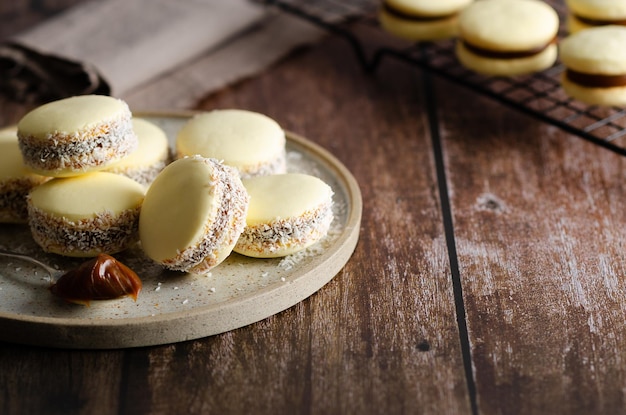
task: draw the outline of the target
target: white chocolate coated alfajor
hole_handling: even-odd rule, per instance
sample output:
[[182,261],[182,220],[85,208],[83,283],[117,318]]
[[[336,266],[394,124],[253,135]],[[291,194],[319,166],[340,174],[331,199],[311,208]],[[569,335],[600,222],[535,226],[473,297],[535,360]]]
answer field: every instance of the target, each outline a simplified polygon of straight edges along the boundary
[[199,156],[192,156],[177,160],[168,165],[157,177],[149,188],[142,209],[139,225],[140,242],[145,253],[156,262],[171,270],[187,272],[194,274],[203,274],[219,264],[230,254],[245,225],[245,219],[249,202],[249,197],[242,184],[236,169],[225,165],[216,160]]
[[17,131],[15,127],[0,130],[0,223],[27,223],[27,209],[26,198],[30,190],[34,187],[48,180],[49,178],[33,173],[23,162],[18,144]]
[[219,160],[225,164],[236,168],[242,178],[262,175],[286,173],[286,166],[285,133],[276,121],[260,113],[238,109],[222,109],[198,114],[189,120],[178,133],[176,139],[176,146],[177,158],[196,155]]
[[55,177],[71,176],[101,169],[131,153],[138,145],[138,140],[132,128],[131,120],[132,116],[127,104],[123,101],[109,96],[85,95],[67,98],[45,104],[30,111],[18,122],[18,137],[20,147],[25,163],[37,173]]
[[281,257],[301,251],[317,242],[327,234],[333,219],[332,206],[333,189],[319,178],[309,175],[297,173],[290,173],[281,175],[261,176],[242,180],[250,198],[250,205],[246,221],[246,226],[233,251],[248,256],[262,258]]
[[157,125],[141,118],[133,118],[132,122],[134,131],[138,138],[138,148],[130,154],[119,161],[105,168],[105,171],[124,175],[144,185],[149,185],[163,168],[169,163],[170,157],[169,145],[167,137],[164,131]]
[[32,190],[28,197],[28,220],[34,240],[46,251],[66,256],[81,257],[95,256],[100,253],[110,254],[124,250],[138,241],[138,227],[139,215],[145,192],[144,187],[133,180],[123,176],[105,172],[94,172],[79,176],[52,179]]

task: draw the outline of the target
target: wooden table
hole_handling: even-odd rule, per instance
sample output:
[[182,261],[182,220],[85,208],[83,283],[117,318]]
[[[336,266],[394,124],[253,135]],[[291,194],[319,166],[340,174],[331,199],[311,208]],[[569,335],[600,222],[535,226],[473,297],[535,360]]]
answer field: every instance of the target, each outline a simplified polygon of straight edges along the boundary
[[[5,343],[0,344],[0,414],[138,413],[361,414],[626,414],[626,233],[626,160],[622,157],[401,62],[388,61],[374,74],[364,74],[344,40],[331,36],[314,47],[298,51],[264,73],[204,98],[195,108],[238,107],[266,113],[285,127],[323,146],[344,163],[360,183],[364,205],[360,241],[350,261],[333,280],[310,298],[283,312],[255,324],[219,335],[170,345],[121,350],[91,351],[49,349]],[[74,2],[17,2],[1,6],[2,36],[31,25],[47,17],[38,7],[63,8]],[[3,99],[0,104],[0,125],[16,122],[27,108]]]

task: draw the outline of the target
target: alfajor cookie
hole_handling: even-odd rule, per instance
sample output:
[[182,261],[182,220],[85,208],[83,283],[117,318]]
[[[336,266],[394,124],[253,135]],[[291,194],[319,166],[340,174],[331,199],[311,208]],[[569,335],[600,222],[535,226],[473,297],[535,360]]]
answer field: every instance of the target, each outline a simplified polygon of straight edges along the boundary
[[55,178],[33,189],[28,196],[28,221],[33,238],[44,251],[72,257],[91,257],[103,253],[111,254],[122,251],[138,241],[138,233],[139,215],[145,192],[144,187],[135,181],[120,175],[104,172],[94,172],[78,176],[65,178]]
[[379,11],[379,20],[382,28],[401,38],[414,41],[427,40],[438,40],[453,37],[457,35],[458,15],[460,11],[474,0],[440,0],[436,1],[426,0],[385,0]]
[[626,26],[626,1],[606,0],[566,0],[566,4],[568,9],[567,26],[569,33],[574,33],[584,29],[601,26],[610,25],[619,25]]
[[553,65],[557,57],[556,38],[559,26],[559,19],[555,10],[543,1],[535,0],[482,0],[473,3],[464,9],[459,15],[459,37],[456,47],[456,54],[460,62],[466,67],[476,72],[488,75],[505,76],[512,76],[531,73],[543,70]]
[[262,114],[250,111],[237,109],[223,109],[197,114],[186,123],[178,133],[176,139],[176,148],[177,158],[196,155],[219,160],[225,164],[236,168],[242,177],[283,173],[286,172],[286,142],[285,133],[276,121]]
[[158,126],[146,120],[139,118],[133,118],[132,122],[134,131],[138,138],[138,148],[130,154],[119,161],[108,166],[103,170],[124,175],[144,185],[149,185],[163,168],[170,162],[170,153],[168,140],[164,131]]
[[626,26],[603,26],[583,30],[568,36],[559,43],[561,61],[566,68],[561,77],[561,83],[565,92],[572,97],[588,104],[611,106],[626,106]]
[[147,256],[168,269],[196,274],[203,274],[219,264],[230,254],[245,225],[245,219],[249,202],[249,197],[241,182],[237,170],[216,160],[193,155],[177,160],[168,165],[157,177],[149,188],[144,201],[139,223],[139,233],[142,246]]
[[326,235],[333,220],[332,205],[333,192],[330,186],[317,177],[304,174],[291,173],[278,175],[256,177],[242,180],[251,199],[245,227],[234,249],[235,252],[248,256],[262,258],[281,257],[300,251],[314,244]]
[[27,167],[23,163],[21,154],[19,149],[16,128],[8,128],[0,131],[0,223],[27,223],[27,207],[26,198],[31,189],[49,179],[48,177],[35,174]]
[[132,128],[131,113],[125,101],[107,96],[86,95],[67,98],[43,105],[27,113],[18,123],[18,135],[20,148],[26,165],[39,174],[56,177],[71,176],[100,169],[126,156],[136,149],[138,140]]

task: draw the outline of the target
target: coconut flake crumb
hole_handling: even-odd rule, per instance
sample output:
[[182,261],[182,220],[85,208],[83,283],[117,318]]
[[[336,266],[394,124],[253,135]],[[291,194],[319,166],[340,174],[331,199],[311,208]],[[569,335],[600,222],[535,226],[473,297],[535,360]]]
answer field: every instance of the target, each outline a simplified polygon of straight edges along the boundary
[[183,300],[182,303],[183,305],[188,303],[190,301],[187,299]]
[[214,293],[216,292],[216,288],[215,287],[211,287],[210,290],[213,294]]

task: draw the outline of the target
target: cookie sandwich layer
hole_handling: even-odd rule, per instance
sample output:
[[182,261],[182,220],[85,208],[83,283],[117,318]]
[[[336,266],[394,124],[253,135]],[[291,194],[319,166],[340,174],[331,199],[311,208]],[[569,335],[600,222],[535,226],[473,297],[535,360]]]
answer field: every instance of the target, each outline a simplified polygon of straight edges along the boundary
[[24,116],[18,124],[18,140],[25,164],[39,174],[58,177],[70,176],[100,169],[118,160],[134,151],[139,143],[132,129],[130,110],[125,102],[108,96],[87,95],[68,98],[49,103],[36,108]]
[[50,178],[35,174],[23,162],[18,143],[16,128],[10,128],[0,131],[0,223],[27,223],[27,205],[26,198],[31,189],[44,182]]
[[581,31],[571,35],[561,41],[560,46],[560,53],[561,59],[566,68],[561,77],[562,87],[569,96],[591,105],[621,106],[626,105],[626,43],[626,26],[602,26]]
[[379,11],[379,20],[383,28],[396,36],[409,40],[437,40],[452,37],[457,34],[458,12],[474,0],[443,0],[439,1],[417,0],[386,0]]
[[249,202],[249,197],[239,178],[238,172],[234,168],[221,164],[218,160],[197,156],[176,160],[165,168],[157,177],[149,188],[143,205],[139,226],[140,239],[145,253],[156,262],[171,270],[202,274],[221,263],[231,252],[245,225],[245,219]]
[[326,235],[333,220],[332,205],[332,189],[318,177],[302,174],[292,173],[243,179],[243,183],[251,199],[245,228],[233,251],[247,256],[264,258],[285,256],[307,248]]
[[536,72],[552,66],[556,60],[558,51],[556,43],[559,21],[556,11],[546,3],[536,0],[482,0],[473,3],[462,11],[459,18],[459,37],[456,47],[456,53],[460,62],[469,69],[488,75],[512,76]]
[[119,161],[112,164],[105,168],[105,171],[124,175],[144,185],[148,185],[155,179],[158,174],[170,161],[170,151],[167,137],[164,131],[155,124],[140,118],[133,118],[132,123],[134,131],[138,138],[138,145],[137,149]]
[[28,199],[28,221],[34,240],[46,251],[66,256],[81,257],[89,257],[104,253],[110,254],[124,250],[138,241],[138,227],[140,211],[144,196],[144,187],[127,177],[105,172],[95,172],[79,176],[64,178],[55,178],[37,187],[30,192]]
[[176,139],[176,146],[177,158],[196,155],[219,160],[225,164],[236,168],[242,177],[283,173],[286,172],[286,152],[285,147],[286,141],[285,134],[277,122],[260,113],[237,109],[224,109],[198,114],[188,121],[179,132]]

